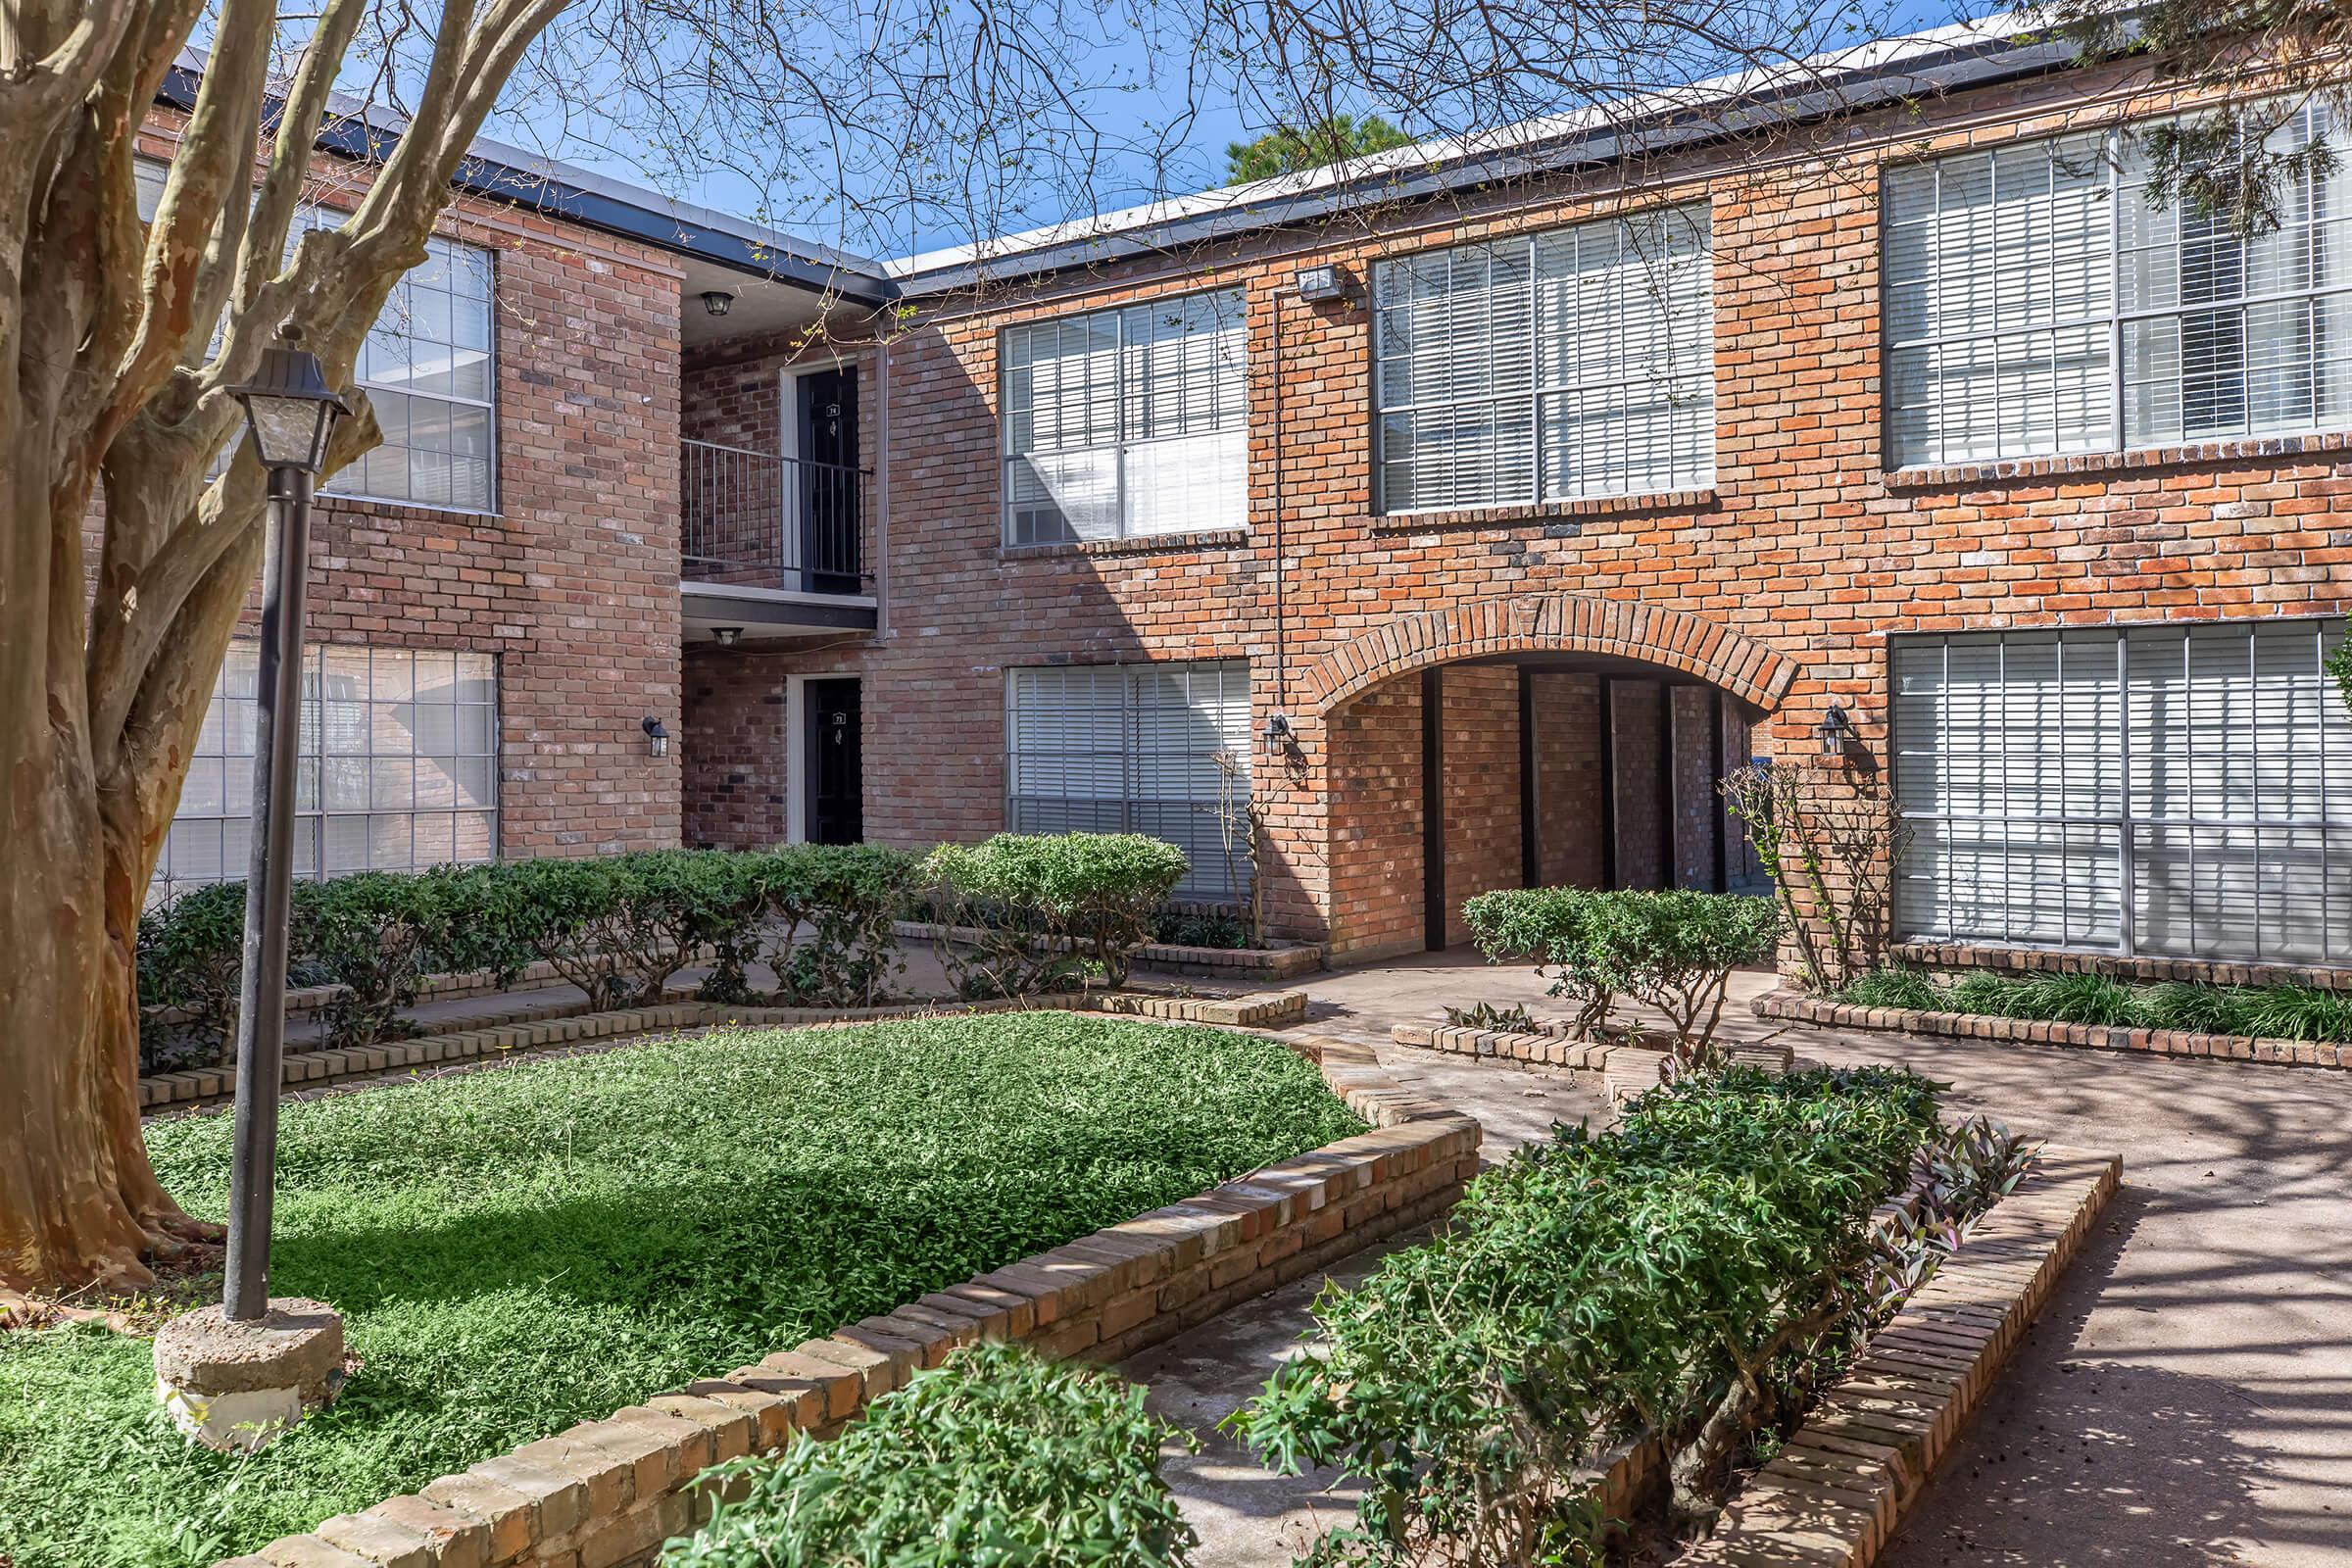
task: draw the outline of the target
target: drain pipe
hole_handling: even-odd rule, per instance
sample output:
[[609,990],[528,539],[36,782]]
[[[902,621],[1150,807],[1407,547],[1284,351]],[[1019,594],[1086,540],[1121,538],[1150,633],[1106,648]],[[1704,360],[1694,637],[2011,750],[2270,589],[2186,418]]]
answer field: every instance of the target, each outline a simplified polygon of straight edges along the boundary
[[1266,740],[1270,749],[1281,749],[1291,738],[1287,692],[1286,514],[1287,510],[1281,375],[1283,367],[1282,310],[1285,288],[1278,284],[1271,297],[1271,433],[1273,453],[1273,564],[1275,704],[1267,723]]

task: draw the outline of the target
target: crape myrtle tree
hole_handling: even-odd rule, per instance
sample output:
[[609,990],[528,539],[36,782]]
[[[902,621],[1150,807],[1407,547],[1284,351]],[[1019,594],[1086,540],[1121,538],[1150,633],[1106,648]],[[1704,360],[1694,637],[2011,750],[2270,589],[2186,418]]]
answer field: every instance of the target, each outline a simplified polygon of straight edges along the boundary
[[[877,254],[925,238],[976,236],[1199,187],[1212,176],[1190,136],[1201,106],[1230,105],[1252,126],[1326,125],[1375,106],[1417,138],[1450,138],[1431,159],[1493,158],[1496,179],[1544,173],[1507,126],[1534,114],[1589,113],[1740,67],[1806,81],[1811,58],[1881,28],[1866,0],[1668,0],[1641,8],[1522,0],[966,0],[918,7],[869,0],[813,8],[742,0],[0,0],[0,648],[5,882],[0,913],[0,1288],[36,1293],[142,1284],[154,1265],[211,1238],[157,1183],[138,1133],[133,952],[137,920],[207,706],[263,554],[265,486],[231,392],[273,342],[309,349],[354,407],[328,457],[331,474],[380,438],[352,373],[367,333],[398,278],[420,261],[470,141],[486,126],[548,151],[629,152],[651,183],[724,174],[760,192],[756,215]],[[150,223],[140,218],[133,140],[169,73],[193,49],[204,67]],[[368,127],[371,156],[352,163],[315,154],[321,129]],[[327,180],[346,186],[324,224],[308,217]]]

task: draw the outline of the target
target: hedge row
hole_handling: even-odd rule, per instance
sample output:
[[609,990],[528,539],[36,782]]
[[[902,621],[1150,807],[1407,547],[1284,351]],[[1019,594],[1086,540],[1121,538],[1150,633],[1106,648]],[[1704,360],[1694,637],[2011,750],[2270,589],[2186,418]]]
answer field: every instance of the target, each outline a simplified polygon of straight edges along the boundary
[[1918,969],[1892,967],[1870,971],[1835,995],[1835,999],[1867,1007],[1963,1012],[2039,1021],[2320,1042],[2352,1043],[2352,994],[2297,984],[2246,988],[2176,981],[2137,987],[2089,971],[2016,978],[1979,969],[1943,985]]
[[1768,1417],[1776,1371],[1853,1308],[1874,1249],[1867,1220],[1936,1135],[1935,1085],[1904,1070],[1876,1067],[1769,1076],[1748,1068],[1690,1076],[1640,1099],[1613,1130],[1561,1129],[1477,1180],[1435,1240],[1394,1253],[1358,1288],[1327,1291],[1315,1307],[1323,1350],[1292,1360],[1228,1423],[1269,1467],[1289,1473],[1328,1465],[1364,1484],[1356,1524],[1322,1540],[1315,1564],[1596,1563],[1602,1528],[1580,1471],[1611,1444],[1649,1431],[1666,1443],[1680,1494],[1717,1477],[1747,1433]]
[[[1132,948],[1153,939],[1155,914],[1188,867],[1180,850],[1139,835],[1003,835],[977,846],[944,846],[926,857],[884,848],[803,845],[759,852],[661,851],[592,858],[541,858],[412,873],[367,872],[296,886],[292,921],[295,982],[338,987],[325,1018],[335,1046],[361,1046],[415,1031],[403,1015],[430,973],[485,973],[500,990],[542,961],[605,1009],[660,998],[680,969],[707,953],[713,962],[700,993],[710,1002],[829,1006],[872,1005],[906,968],[892,925],[923,900],[982,932],[978,947],[941,950],[963,995],[1025,995],[1074,985],[1091,974],[1123,984]],[[142,1070],[164,1070],[221,1059],[234,1036],[241,972],[244,885],[230,882],[193,890],[142,918],[139,947]],[[772,991],[758,991],[749,977],[763,962],[777,977]]]

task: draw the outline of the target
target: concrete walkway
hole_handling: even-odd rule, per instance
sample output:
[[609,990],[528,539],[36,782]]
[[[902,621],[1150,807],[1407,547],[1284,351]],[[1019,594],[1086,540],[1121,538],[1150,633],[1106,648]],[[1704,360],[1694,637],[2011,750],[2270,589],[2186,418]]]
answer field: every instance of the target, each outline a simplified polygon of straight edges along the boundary
[[[1828,1062],[1902,1061],[1952,1085],[1947,1109],[1994,1113],[2022,1131],[2123,1153],[2126,1186],[1986,1405],[1881,1561],[1901,1568],[2034,1565],[2275,1565],[2278,1568],[2352,1568],[2352,1073],[1788,1028],[1799,1057]],[[1149,1384],[1154,1408],[1200,1432],[1250,1395],[1304,1328],[1314,1284],[1302,1281],[1132,1360],[1123,1370]],[[1314,1480],[1276,1482],[1213,1435],[1209,1449],[1169,1469],[1203,1539],[1203,1568],[1285,1563],[1313,1524],[1344,1521],[1350,1498],[1318,1496]],[[1544,1002],[1542,982],[1456,952],[1304,979],[1316,1002],[1307,1028],[1384,1044],[1391,1023],[1438,1019],[1446,1004]],[[1487,1124],[1489,1157],[1563,1119],[1600,1112],[1592,1080],[1382,1047],[1384,1064],[1418,1079]],[[1726,1018],[1739,1039],[1771,1034],[1739,1004]],[[1772,982],[1757,974],[1737,979],[1740,1003]]]

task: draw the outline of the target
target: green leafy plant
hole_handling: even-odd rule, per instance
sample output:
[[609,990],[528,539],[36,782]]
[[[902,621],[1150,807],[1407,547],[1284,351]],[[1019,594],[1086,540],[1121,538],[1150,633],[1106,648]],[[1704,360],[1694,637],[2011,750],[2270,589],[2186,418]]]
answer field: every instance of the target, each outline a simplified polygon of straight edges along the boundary
[[1953,1010],[1996,1016],[2017,1016],[2026,997],[2030,994],[2022,982],[1985,970],[1975,970],[1963,975],[1950,986],[1946,994],[1947,1003]]
[[1718,784],[1729,813],[1744,825],[1766,873],[1770,876],[1808,986],[1834,995],[1877,965],[1889,933],[1891,879],[1913,837],[1884,771],[1815,759],[1793,758],[1733,770]]
[[1469,1008],[1446,1006],[1443,1011],[1448,1024],[1455,1027],[1522,1033],[1535,1032],[1538,1022],[1524,1004],[1515,1004],[1505,1007],[1483,1000]]
[[1856,978],[1838,995],[1838,1000],[1863,1007],[1910,1010],[1936,1010],[1944,1004],[1944,996],[1927,974],[1915,968],[1893,966],[1873,969]]
[[1228,1424],[1271,1468],[1337,1467],[1365,1485],[1356,1524],[1324,1540],[1317,1563],[1506,1565],[1591,1561],[1600,1525],[1574,1471],[1610,1442],[1648,1427],[1667,1441],[1679,1507],[1697,1514],[1728,1458],[1771,1411],[1773,1364],[1837,1322],[1869,1246],[1868,1219],[1935,1131],[1935,1085],[1900,1069],[1868,1068],[1770,1076],[1746,1068],[1694,1076],[1641,1097],[1609,1132],[1564,1128],[1478,1179],[1438,1238],[1393,1253],[1355,1290],[1328,1289],[1315,1306],[1323,1351],[1289,1362]]
[[754,872],[769,923],[758,936],[778,982],[777,1001],[796,1005],[869,1005],[881,1000],[890,982],[906,968],[894,929],[921,879],[922,859],[905,852],[873,846],[803,845],[784,847],[756,858]]
[[1595,892],[1545,890],[1497,890],[1467,901],[1463,912],[1484,954],[1535,956],[1556,970],[1552,993],[1579,1003],[1578,1031],[1587,1035],[1605,1025],[1614,997],[1630,996],[1663,1012],[1675,1032],[1675,1058],[1686,1067],[1710,1058],[1732,969],[1769,959],[1781,932],[1781,912],[1771,902],[1751,897],[1679,890]]
[[427,877],[380,871],[368,871],[293,886],[291,943],[325,982],[336,987],[324,1009],[330,1042],[337,1048],[361,1047],[416,1033],[416,1025],[399,1014],[415,1003],[440,914]]
[[2241,995],[2246,1034],[2297,1041],[2352,1041],[2352,995],[2291,983],[2248,990]]
[[240,1002],[246,889],[241,881],[196,887],[142,914],[137,933],[140,1071],[151,1073],[213,1065],[227,1058],[233,1047]]
[[2336,683],[2340,696],[2348,709],[2352,709],[2352,635],[2338,640],[2327,656],[2325,668]]
[[2133,998],[2129,988],[2107,976],[2088,971],[2056,974],[2022,982],[2011,1004],[2016,1015],[2058,1022],[2097,1026],[2114,1026],[2128,1023],[2133,1014]]
[[2249,1035],[2247,994],[2236,988],[2180,982],[2164,982],[2141,991],[2135,999],[2133,1022],[2144,1028],[2227,1035]]
[[1185,1568],[1198,1543],[1159,1471],[1163,1446],[1199,1446],[1197,1440],[1145,1411],[1144,1391],[1107,1373],[1044,1359],[1005,1343],[969,1346],[876,1402],[836,1440],[821,1444],[803,1434],[780,1456],[738,1459],[705,1472],[699,1484],[719,1495],[711,1519],[693,1536],[670,1542],[660,1558],[664,1568],[779,1568],[782,1564],[861,1568]]
[[[1133,950],[1152,939],[1154,914],[1190,868],[1180,849],[1145,835],[1074,833],[1030,836],[1006,833],[975,845],[943,845],[933,852],[924,867],[935,909],[944,923],[939,952],[951,977],[965,996],[1023,996],[1079,986],[1091,960],[1113,989],[1126,983]],[[977,940],[962,948],[945,933],[958,927],[978,932]]]

